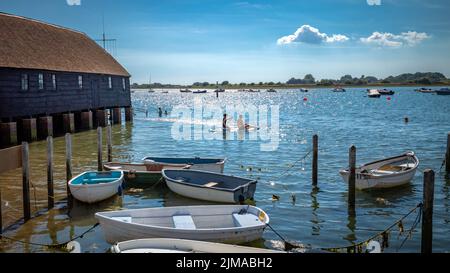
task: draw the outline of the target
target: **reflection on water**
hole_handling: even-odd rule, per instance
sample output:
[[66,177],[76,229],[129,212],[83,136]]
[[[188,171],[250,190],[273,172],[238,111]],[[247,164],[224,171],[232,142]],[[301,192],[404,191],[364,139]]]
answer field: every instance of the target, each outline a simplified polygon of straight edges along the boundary
[[[238,102],[244,105],[279,105],[280,113],[280,142],[277,151],[260,152],[260,141],[250,135],[218,130],[218,138],[209,140],[176,140],[171,137],[172,123],[171,110],[176,106],[183,105],[193,108],[194,95],[171,91],[167,94],[135,92],[132,99],[136,114],[134,124],[113,125],[113,160],[119,161],[139,162],[144,156],[182,156],[227,157],[225,172],[233,175],[257,178],[256,204],[268,213],[272,226],[286,239],[315,247],[333,247],[351,244],[370,237],[380,230],[389,226],[421,201],[423,175],[419,171],[410,185],[390,190],[358,191],[356,195],[356,217],[349,216],[347,208],[347,187],[337,172],[348,165],[348,146],[357,146],[357,164],[414,150],[421,161],[420,169],[431,168],[439,171],[445,151],[446,134],[450,129],[448,119],[450,115],[449,98],[412,92],[407,88],[395,88],[396,93],[389,102],[384,98],[376,100],[366,98],[364,90],[355,88],[341,94],[320,90],[303,93],[287,90],[276,93],[248,93],[226,92],[217,99],[214,94],[201,95],[206,104],[232,105]],[[117,196],[95,205],[86,205],[75,201],[69,211],[65,204],[66,190],[65,179],[64,138],[54,138],[55,190],[58,207],[29,221],[24,225],[7,231],[5,235],[22,241],[52,244],[64,242],[84,232],[96,223],[94,215],[97,211],[131,208],[211,204],[207,202],[186,198],[173,193],[164,185],[126,185],[123,197]],[[435,185],[434,250],[440,252],[448,251],[450,244],[449,230],[450,224],[450,181],[438,172]],[[31,193],[33,213],[46,208],[47,202],[46,177],[46,142],[30,143]],[[22,217],[21,170],[15,170],[2,175],[0,179],[4,223],[11,224]],[[73,134],[73,174],[97,169],[97,136],[94,130]],[[319,189],[311,189],[311,167],[310,157],[292,168],[287,175],[279,175],[310,151],[312,134],[319,134]],[[102,229],[98,228],[79,239],[83,252],[105,252],[111,246],[103,239]],[[0,251],[24,252],[57,251],[31,245],[1,240]],[[266,230],[263,239],[248,244],[253,246],[283,249],[283,244],[272,231]],[[420,250],[420,232],[415,232],[399,252],[416,252]],[[396,251],[401,242],[394,233],[387,251]],[[169,116],[158,119],[158,107],[169,111]],[[415,213],[403,223],[408,228],[415,218]],[[203,126],[202,120],[193,120],[193,126]],[[271,202],[273,193],[280,197],[279,202]],[[220,120],[208,120],[207,124],[220,124]],[[402,122],[405,116],[409,117],[409,123]]]

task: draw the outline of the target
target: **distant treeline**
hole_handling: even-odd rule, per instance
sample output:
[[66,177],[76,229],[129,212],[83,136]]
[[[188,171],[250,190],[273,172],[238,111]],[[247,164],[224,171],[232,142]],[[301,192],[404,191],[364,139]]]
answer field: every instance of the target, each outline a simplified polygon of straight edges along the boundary
[[337,85],[356,86],[388,84],[401,85],[426,85],[449,84],[450,80],[445,77],[442,73],[434,72],[430,72],[422,73],[418,72],[414,74],[407,73],[396,76],[390,76],[383,79],[379,79],[373,76],[352,77],[351,75],[345,75],[338,79],[322,79],[319,81],[315,79],[313,75],[309,74],[305,75],[302,79],[293,77],[284,83],[280,82],[257,82],[247,83],[243,82],[239,83],[231,83],[228,81],[224,81],[220,83],[199,82],[195,82],[191,85],[186,86],[178,85],[155,83],[151,84],[141,84],[133,83],[131,87],[134,88],[142,88],[146,89],[153,88],[182,88],[186,87],[195,88],[216,88],[218,85],[225,88],[234,87],[268,87],[277,86],[281,87],[298,86],[332,86]]

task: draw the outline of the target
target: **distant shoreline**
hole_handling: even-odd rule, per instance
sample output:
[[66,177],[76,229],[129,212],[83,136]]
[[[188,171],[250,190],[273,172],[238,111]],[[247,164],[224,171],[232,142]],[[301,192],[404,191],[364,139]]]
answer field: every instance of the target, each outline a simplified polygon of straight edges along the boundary
[[[426,87],[430,88],[434,87],[449,86],[450,83],[444,83],[428,85],[411,84],[379,83],[368,85],[315,85],[302,84],[294,85],[296,84],[288,85],[250,85],[243,86],[235,85],[220,86],[220,88],[231,90],[250,89],[256,90],[259,89],[268,89],[272,88],[281,89],[297,89],[301,88],[310,89],[322,89],[327,88],[332,89],[336,87],[349,88],[357,88],[388,87],[412,87],[419,88]],[[186,89],[186,88],[194,90],[214,90],[218,88],[215,86],[205,86],[207,87],[199,86],[162,86],[158,87],[152,87],[152,89]],[[130,89],[137,90],[148,90],[149,88],[138,87]]]

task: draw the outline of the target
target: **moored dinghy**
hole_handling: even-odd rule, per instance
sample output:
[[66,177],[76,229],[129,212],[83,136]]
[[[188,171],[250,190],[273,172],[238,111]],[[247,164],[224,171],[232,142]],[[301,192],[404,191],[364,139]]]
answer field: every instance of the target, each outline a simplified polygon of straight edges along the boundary
[[93,203],[102,201],[111,197],[120,192],[121,190],[124,175],[122,171],[111,171],[101,172],[94,171],[90,172],[85,172],[75,177],[68,182],[69,187],[70,191],[74,198],[80,201],[87,203]]
[[221,173],[223,173],[225,163],[226,159],[202,158],[198,157],[190,158],[176,158],[154,157],[144,157],[143,160],[144,164],[150,166],[151,170],[157,170],[161,171],[164,167],[165,169],[172,168],[182,168],[188,166],[192,170],[200,170]]
[[[381,160],[368,163],[356,169],[356,182],[355,184],[356,188],[361,190],[373,188],[391,188],[409,183],[413,178],[419,165],[419,161],[414,152],[407,152],[405,154]],[[349,169],[345,170],[341,170],[340,173],[344,180],[344,181],[348,182],[349,174]]]
[[211,205],[207,206],[191,206],[169,207],[137,209],[102,212],[94,214],[101,226],[107,242],[112,243],[129,240],[149,238],[173,238],[206,241],[229,243],[241,243],[253,241],[261,237],[266,226],[269,222],[269,218],[264,211],[256,207],[245,205]]
[[154,238],[152,239],[140,239],[121,242],[114,244],[111,248],[111,253],[284,253],[284,252],[275,250],[249,247],[201,241],[179,239],[159,238]]
[[[124,177],[127,182],[155,183],[161,180],[162,178],[161,170],[154,170],[151,165],[140,163],[127,163],[113,162],[109,162],[103,165],[104,169],[109,170],[118,170],[124,172]],[[191,167],[187,165],[185,166],[175,166],[169,167],[175,169],[183,169]]]
[[226,175],[209,172],[186,170],[172,170],[169,169],[161,171],[168,187],[174,192],[180,195],[192,198],[197,199],[215,202],[230,203],[237,203],[242,202],[247,199],[253,199],[256,188],[257,181],[255,180]]

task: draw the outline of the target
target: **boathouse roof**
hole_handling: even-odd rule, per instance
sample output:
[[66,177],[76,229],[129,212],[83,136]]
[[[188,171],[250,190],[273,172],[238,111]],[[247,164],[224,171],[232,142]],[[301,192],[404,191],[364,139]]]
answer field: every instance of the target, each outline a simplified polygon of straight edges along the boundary
[[116,61],[112,56],[84,33],[59,26],[23,17],[0,12],[0,67],[30,69],[36,69],[56,71],[88,73],[115,75],[129,77],[130,75],[123,66]]

